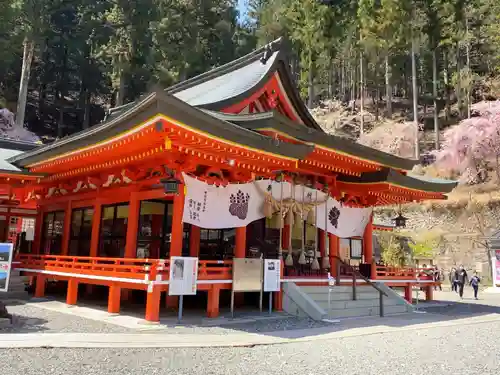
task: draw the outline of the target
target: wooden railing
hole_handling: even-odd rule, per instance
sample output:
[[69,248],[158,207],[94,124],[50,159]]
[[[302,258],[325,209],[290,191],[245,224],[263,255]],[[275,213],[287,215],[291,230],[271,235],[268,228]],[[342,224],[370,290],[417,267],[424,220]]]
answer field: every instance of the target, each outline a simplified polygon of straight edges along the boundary
[[[169,279],[169,260],[149,259],[123,258],[84,257],[49,255],[32,255],[20,254],[16,260],[16,267],[29,270],[42,270],[55,272],[119,278],[148,280],[152,281]],[[232,261],[199,261],[198,280],[232,280]]]
[[425,280],[432,280],[433,276],[434,268],[421,268],[399,267],[395,267],[385,266],[373,264],[371,270],[372,268],[371,277],[372,279],[391,280],[416,280],[418,276],[418,278]]

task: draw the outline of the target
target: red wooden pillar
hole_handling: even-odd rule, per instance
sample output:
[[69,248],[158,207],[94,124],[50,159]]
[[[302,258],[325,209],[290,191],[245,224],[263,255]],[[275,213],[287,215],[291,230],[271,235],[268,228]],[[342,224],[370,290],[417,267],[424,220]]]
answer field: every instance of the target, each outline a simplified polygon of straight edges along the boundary
[[68,282],[66,303],[69,305],[76,305],[77,301],[78,291],[78,284],[79,284],[77,279],[71,278]]
[[339,256],[339,237],[338,237],[333,234],[330,233],[328,234],[329,238],[329,243],[330,271],[332,276],[334,277],[338,277],[337,272],[337,260],[334,256]]
[[140,208],[140,201],[137,192],[132,192],[130,197],[129,210],[129,214],[127,226],[127,231],[124,258],[137,258],[137,238],[139,222]]
[[159,322],[160,304],[161,292],[159,286],[149,285],[147,293],[146,310],[145,319],[150,322]]
[[92,228],[91,239],[90,254],[89,252],[90,257],[98,257],[98,250],[100,234],[100,227],[102,212],[102,205],[100,201],[96,201],[94,208],[93,216],[92,221]]
[[404,297],[407,302],[412,303],[412,285],[408,283],[408,284],[405,285],[404,290]]
[[69,246],[71,234],[70,232],[71,230],[72,214],[72,210],[71,201],[72,200],[68,201],[65,210],[62,240],[62,255],[68,255],[69,251]]
[[216,284],[212,284],[212,286],[208,293],[207,312],[207,316],[211,318],[215,318],[219,316],[219,305],[220,289],[219,285]]
[[373,231],[372,216],[371,216],[365,228],[363,239],[364,257],[364,262],[370,264],[373,262]]
[[43,223],[44,216],[43,209],[39,206],[37,216],[35,220],[34,235],[34,239],[33,243],[32,248],[34,254],[40,254],[41,240],[42,237]]
[[45,291],[46,277],[43,275],[39,274],[36,278],[36,283],[34,297],[37,298],[43,298],[45,295]]
[[[282,289],[283,283],[280,283],[280,290],[279,292],[275,292],[273,298],[274,305],[274,309],[277,311],[282,311],[283,309],[283,291]],[[280,277],[282,280],[284,277],[284,262],[280,260],[280,266],[281,270]]]
[[183,222],[184,202],[185,196],[184,192],[185,186],[184,184],[180,184],[178,188],[178,194],[175,195],[173,201],[172,226],[171,238],[170,251],[170,256],[182,256],[183,227]]
[[[97,200],[94,205],[94,210],[92,220],[92,227],[89,256],[92,257],[98,257],[98,251],[100,235],[100,228],[102,212],[102,206],[101,201]],[[93,285],[86,285],[86,294],[92,294],[93,289]]]
[[200,241],[201,228],[197,226],[193,225],[191,225],[190,232],[190,243],[189,248],[190,256],[193,257],[199,257]]
[[427,286],[425,289],[426,301],[432,301],[433,299],[433,286]]
[[246,256],[246,238],[247,228],[246,226],[244,227],[240,227],[236,228],[235,239],[235,250],[234,257],[237,258],[245,258]]
[[[170,251],[170,257],[175,256],[182,256],[183,226],[183,214],[184,210],[185,188],[185,184],[179,184],[178,189],[178,193],[174,197],[173,201],[172,224],[171,238]],[[167,295],[167,302],[166,304],[168,308],[177,308],[178,304],[178,296],[171,296]]]
[[108,302],[108,313],[116,314],[119,313],[120,309],[121,289],[120,287],[114,284],[113,284],[109,287]]
[[287,249],[289,248],[291,232],[291,228],[289,224],[285,224],[283,225],[282,236],[282,247],[283,249]]

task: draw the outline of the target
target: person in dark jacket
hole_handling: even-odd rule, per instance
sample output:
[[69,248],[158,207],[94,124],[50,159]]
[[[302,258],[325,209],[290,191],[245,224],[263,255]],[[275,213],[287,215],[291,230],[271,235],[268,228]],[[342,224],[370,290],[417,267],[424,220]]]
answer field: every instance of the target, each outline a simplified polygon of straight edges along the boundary
[[441,272],[438,267],[439,266],[435,266],[433,276],[434,281],[440,284],[438,284],[434,286],[434,290],[437,290],[438,287],[440,291],[442,291],[442,287],[440,281],[441,283]]
[[459,269],[457,271],[457,277],[456,275],[458,289],[461,300],[463,297],[463,292],[465,283],[468,281],[468,276],[466,270],[465,270],[463,265],[460,265]]
[[477,272],[474,272],[474,274],[470,280],[470,284],[472,287],[474,291],[474,297],[477,301],[478,297],[478,290],[480,281],[481,281],[478,275],[477,276]]
[[457,282],[456,284],[457,278],[456,280],[457,275],[457,271],[455,267],[452,267],[452,268],[449,275],[449,279],[451,287],[451,290],[455,292],[458,292],[457,287]]

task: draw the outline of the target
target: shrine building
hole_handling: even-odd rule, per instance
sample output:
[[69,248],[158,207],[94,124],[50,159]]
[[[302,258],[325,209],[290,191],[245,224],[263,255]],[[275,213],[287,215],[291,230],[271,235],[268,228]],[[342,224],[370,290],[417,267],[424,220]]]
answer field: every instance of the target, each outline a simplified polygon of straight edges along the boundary
[[[239,59],[163,90],[146,93],[134,102],[110,110],[103,123],[43,146],[4,141],[0,144],[2,189],[0,193],[0,222],[7,237],[11,217],[36,218],[31,229],[18,228],[30,244],[19,248],[16,260],[18,269],[31,278],[35,297],[50,295],[49,286],[66,292],[66,304],[77,304],[80,294],[100,293],[108,300],[108,313],[119,313],[122,306],[137,297],[144,302],[146,320],[158,322],[161,308],[177,306],[177,297],[168,296],[169,257],[181,255],[199,257],[197,295],[192,297],[193,303],[203,301],[208,317],[216,317],[232,285],[232,265],[235,258],[280,258],[283,268],[281,282],[326,284],[328,272],[348,284],[351,272],[362,272],[369,280],[384,280],[389,285],[410,288],[417,280],[416,270],[385,267],[373,262],[373,228],[371,211],[373,207],[442,199],[456,186],[454,182],[419,177],[408,173],[419,162],[391,155],[324,132],[303,103],[291,76],[283,41],[277,40]],[[282,292],[275,292],[275,309],[282,309]],[[432,298],[430,285],[427,298]]]

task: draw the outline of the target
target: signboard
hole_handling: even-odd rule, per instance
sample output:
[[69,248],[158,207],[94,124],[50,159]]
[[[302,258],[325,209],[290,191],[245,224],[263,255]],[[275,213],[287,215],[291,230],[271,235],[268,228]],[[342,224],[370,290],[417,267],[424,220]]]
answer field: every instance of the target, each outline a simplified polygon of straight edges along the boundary
[[0,243],[0,292],[7,292],[9,283],[13,254],[13,243]]
[[169,290],[168,291],[169,295],[176,295],[180,296],[185,295],[196,295],[197,289],[198,263],[198,258],[194,257],[187,257],[173,256],[170,260]]
[[280,291],[280,280],[281,274],[280,259],[264,259],[264,292],[276,292]]
[[260,291],[262,290],[263,274],[263,263],[262,259],[248,258],[233,258],[233,291],[238,292],[245,292]]
[[493,275],[494,285],[496,286],[500,286],[500,250],[495,250],[495,256],[493,259]]

